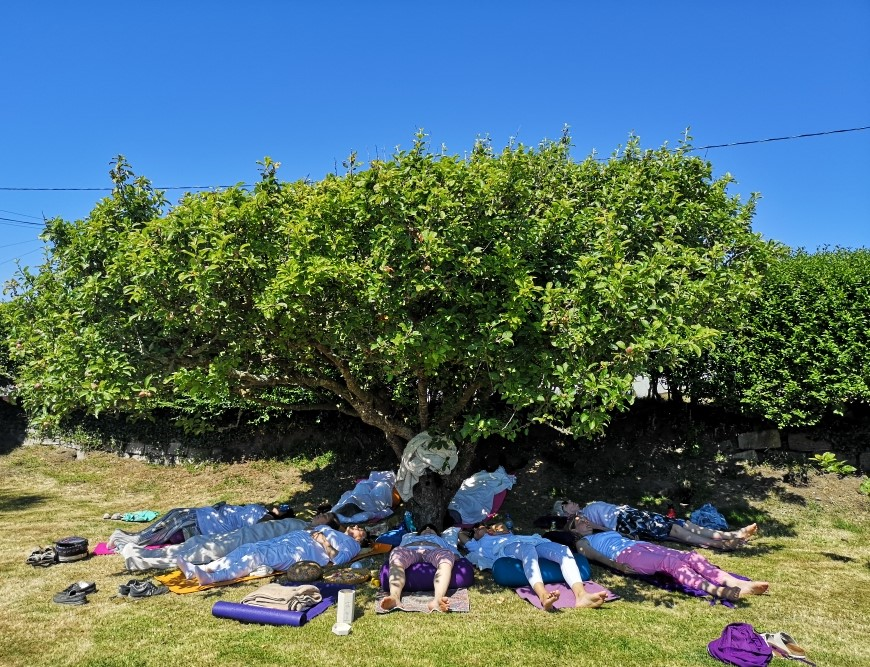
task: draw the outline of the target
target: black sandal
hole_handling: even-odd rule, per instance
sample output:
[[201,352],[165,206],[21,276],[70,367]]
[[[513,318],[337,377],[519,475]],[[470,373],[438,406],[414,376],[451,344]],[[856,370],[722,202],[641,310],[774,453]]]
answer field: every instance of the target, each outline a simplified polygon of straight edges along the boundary
[[53,547],[47,547],[44,549],[36,549],[27,558],[26,563],[35,567],[48,567],[55,564],[57,561],[57,555]]

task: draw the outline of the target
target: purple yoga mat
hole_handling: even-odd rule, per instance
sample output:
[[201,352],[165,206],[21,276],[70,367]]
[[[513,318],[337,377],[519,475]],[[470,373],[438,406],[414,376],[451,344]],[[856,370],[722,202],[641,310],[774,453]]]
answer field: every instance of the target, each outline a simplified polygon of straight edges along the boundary
[[[562,583],[556,584],[545,584],[547,591],[559,591],[560,597],[554,604],[554,608],[558,609],[567,608],[573,608],[575,604],[575,597],[570,587]],[[518,595],[538,608],[542,609],[540,601],[537,595],[529,585],[515,589]],[[587,593],[606,592],[607,596],[604,601],[609,602],[620,598],[607,589],[594,582],[588,581],[584,583],[584,587]]]
[[216,602],[213,606],[212,613],[215,617],[234,619],[242,622],[275,625],[286,625],[298,627],[303,625],[323,612],[335,603],[339,589],[355,588],[349,585],[320,583],[316,583],[315,586],[321,591],[322,601],[304,612],[276,609],[245,604],[221,601]]

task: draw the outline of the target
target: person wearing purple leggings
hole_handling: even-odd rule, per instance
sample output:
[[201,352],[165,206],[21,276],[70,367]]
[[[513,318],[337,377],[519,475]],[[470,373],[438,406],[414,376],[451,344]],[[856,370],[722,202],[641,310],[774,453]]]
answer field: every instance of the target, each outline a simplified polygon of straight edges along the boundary
[[710,563],[701,555],[693,551],[682,551],[625,537],[615,531],[593,533],[593,525],[581,515],[575,523],[574,532],[582,536],[576,543],[577,550],[589,559],[629,574],[652,575],[661,572],[669,575],[679,583],[689,587],[702,590],[714,596],[733,601],[749,595],[759,595],[768,591],[769,583],[738,579]]

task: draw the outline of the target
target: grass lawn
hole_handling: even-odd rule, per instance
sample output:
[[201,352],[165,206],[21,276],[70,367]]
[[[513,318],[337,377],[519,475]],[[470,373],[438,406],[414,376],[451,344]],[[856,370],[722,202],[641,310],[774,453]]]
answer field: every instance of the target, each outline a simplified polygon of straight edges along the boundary
[[[160,467],[96,452],[79,458],[55,447],[29,446],[0,455],[0,571],[2,575],[0,665],[11,667],[81,665],[98,666],[377,665],[487,666],[491,665],[690,666],[722,664],[707,655],[706,646],[730,622],[748,622],[761,632],[786,631],[802,644],[820,667],[870,665],[867,625],[870,607],[870,500],[858,493],[858,478],[839,480],[839,496],[812,489],[800,496],[772,482],[755,484],[766,491],[741,499],[741,519],[759,520],[760,536],[743,550],[727,554],[704,553],[722,568],[771,583],[770,595],[755,597],[731,609],[655,588],[593,567],[593,578],[623,597],[600,610],[543,613],[481,574],[471,593],[470,614],[374,614],[374,588],[359,586],[353,635],[341,638],[329,632],[336,616],[333,608],[302,628],[245,625],[211,616],[211,607],[218,600],[238,601],[266,580],[186,595],[169,594],[136,602],[115,597],[118,585],[130,579],[119,556],[104,556],[42,569],[24,563],[31,550],[69,535],[87,536],[92,546],[124,523],[102,520],[103,513],[227,502],[267,502],[289,498],[297,510],[336,497],[336,488],[349,488],[334,461],[255,462],[227,465]],[[544,498],[532,508],[521,473],[507,504],[521,532],[532,532],[530,517],[548,512]],[[52,594],[79,580],[96,581],[99,590],[85,606],[67,607],[52,603]],[[791,664],[775,657],[773,665]]]

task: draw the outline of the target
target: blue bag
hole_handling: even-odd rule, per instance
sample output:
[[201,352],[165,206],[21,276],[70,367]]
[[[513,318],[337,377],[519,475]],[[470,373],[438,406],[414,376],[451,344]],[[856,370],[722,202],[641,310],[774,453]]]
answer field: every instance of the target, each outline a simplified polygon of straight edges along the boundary
[[691,513],[690,517],[690,521],[695,524],[702,527],[714,530],[728,531],[728,525],[723,515],[713,506],[709,502],[702,506]]

